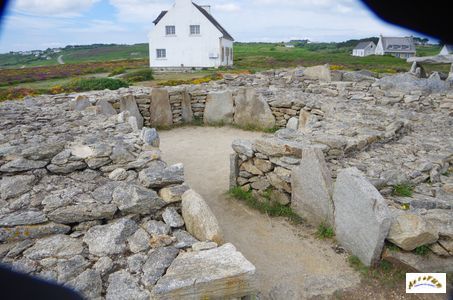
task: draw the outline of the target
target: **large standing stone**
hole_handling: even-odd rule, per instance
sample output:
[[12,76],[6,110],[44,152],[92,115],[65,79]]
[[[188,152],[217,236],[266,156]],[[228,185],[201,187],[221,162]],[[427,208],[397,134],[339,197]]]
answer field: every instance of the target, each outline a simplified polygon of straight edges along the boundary
[[113,107],[107,100],[103,99],[102,99],[98,101],[96,105],[99,113],[108,116],[117,115],[117,113],[115,109]]
[[304,77],[308,79],[318,80],[330,82],[331,80],[331,74],[330,67],[328,64],[324,65],[323,65],[311,67],[306,68],[303,72]]
[[237,179],[239,175],[239,158],[238,154],[234,153],[232,154],[230,154],[230,168],[229,183],[229,187],[230,189],[236,187],[237,185]]
[[333,186],[331,174],[328,168],[323,154],[320,149],[312,148],[303,149],[300,165],[292,170],[291,178],[292,194],[291,206],[293,210],[303,218],[316,226],[322,223],[332,226],[334,225],[334,208],[332,198],[332,194]]
[[201,241],[211,240],[219,244],[223,244],[223,236],[218,221],[209,207],[203,198],[193,190],[189,190],[182,195],[182,212],[183,218],[186,224],[187,231]]
[[364,176],[358,169],[354,168],[342,169],[338,174],[333,195],[335,210],[335,231],[338,242],[354,255],[355,255],[367,266],[374,264],[379,260],[385,240],[388,234],[391,223],[391,219],[387,205],[381,194],[376,189]]
[[276,121],[268,104],[263,98],[257,95],[255,89],[251,88],[247,88],[239,90],[237,95],[234,100],[235,102],[235,106],[234,123],[240,126],[244,126],[245,127],[250,126],[258,128],[271,128],[275,127]]
[[432,226],[419,216],[414,214],[401,214],[394,219],[389,231],[388,240],[406,251],[410,251],[420,246],[434,243],[439,239],[438,233],[433,226]]
[[126,239],[130,236],[137,230],[138,226],[132,219],[124,218],[106,225],[101,225],[90,228],[86,234],[83,240],[88,245],[90,253],[100,256],[123,253],[126,249]]
[[184,91],[183,96],[183,98],[181,104],[181,113],[183,121],[189,123],[193,120],[193,113],[191,103],[191,99],[190,94],[186,91]]
[[121,270],[110,275],[108,280],[109,284],[107,289],[106,300],[123,300],[127,299],[144,300],[148,300],[150,297],[149,292],[140,288],[138,284],[138,280],[130,274],[124,270]]
[[144,121],[142,116],[140,112],[135,99],[133,95],[126,95],[128,96],[123,96],[120,100],[120,110],[121,112],[128,111],[130,115],[136,118],[138,129],[142,129]]
[[91,106],[91,105],[87,96],[83,95],[77,95],[72,104],[71,104],[74,110],[78,111],[82,111]]
[[214,124],[225,123],[229,124],[233,122],[233,112],[234,114],[233,97],[231,91],[223,91],[219,92],[212,92],[207,95],[206,104],[204,114],[204,124]]
[[205,251],[182,253],[176,258],[168,269],[166,273],[157,283],[152,291],[152,299],[226,299],[239,298],[254,294],[256,291],[255,267],[239,252],[235,248],[232,244],[226,244],[221,247]]
[[150,112],[150,124],[153,126],[170,126],[173,124],[173,120],[171,107],[168,93],[167,89],[153,88],[151,95]]

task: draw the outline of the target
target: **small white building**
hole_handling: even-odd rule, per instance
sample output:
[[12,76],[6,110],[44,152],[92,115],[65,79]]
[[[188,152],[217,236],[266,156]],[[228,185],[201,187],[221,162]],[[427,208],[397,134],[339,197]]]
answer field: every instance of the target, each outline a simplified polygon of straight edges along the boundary
[[416,50],[414,42],[412,37],[383,37],[381,34],[378,44],[377,43],[375,54],[378,55],[391,55],[399,58],[403,58],[407,59],[416,55]]
[[210,7],[197,5],[190,0],[176,0],[176,3],[167,11],[162,11],[153,23],[156,24],[149,35],[150,66],[157,69],[204,68],[227,66],[233,66],[233,38],[210,13]]
[[444,45],[441,50],[439,54],[442,55],[446,55],[453,54],[453,45]]
[[360,42],[353,50],[352,56],[353,55],[354,56],[363,57],[376,54],[375,53],[376,44],[372,41],[366,41],[364,42]]

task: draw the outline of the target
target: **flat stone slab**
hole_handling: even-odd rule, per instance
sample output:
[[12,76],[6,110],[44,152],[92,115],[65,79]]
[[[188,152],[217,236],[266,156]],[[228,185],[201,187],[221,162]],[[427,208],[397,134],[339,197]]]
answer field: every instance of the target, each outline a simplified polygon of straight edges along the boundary
[[338,174],[333,196],[335,211],[335,231],[337,241],[351,253],[359,258],[365,265],[369,266],[377,263],[380,258],[385,238],[387,237],[391,223],[391,218],[387,204],[382,196],[357,168],[342,169]]
[[121,112],[128,111],[130,115],[136,118],[138,129],[142,129],[144,121],[142,116],[137,105],[135,98],[133,95],[129,95],[122,97],[120,100],[120,110]]
[[245,89],[239,90],[237,95],[234,100],[235,102],[235,106],[234,123],[240,126],[252,126],[258,128],[272,128],[275,126],[276,122],[274,115],[273,115],[268,103],[258,95],[256,93],[255,89],[247,88],[249,89]]
[[206,104],[204,114],[204,124],[218,124],[225,123],[229,124],[233,122],[233,115],[234,111],[233,98],[231,91],[224,91],[220,92],[213,92],[209,93],[206,100]]
[[429,254],[425,256],[418,255],[410,252],[396,251],[391,251],[386,249],[382,256],[383,259],[393,263],[399,265],[403,266],[417,272],[435,273],[437,272],[446,273],[453,272],[453,257],[440,257],[433,254]]
[[171,107],[168,93],[167,89],[154,88],[151,93],[150,114],[150,122],[152,126],[170,126],[173,124],[173,120]]
[[224,299],[239,298],[245,296],[254,294],[256,292],[255,283],[255,268],[233,245],[228,243],[218,248],[204,251],[184,253],[180,254],[173,262],[165,274],[157,283],[152,291],[151,299]]

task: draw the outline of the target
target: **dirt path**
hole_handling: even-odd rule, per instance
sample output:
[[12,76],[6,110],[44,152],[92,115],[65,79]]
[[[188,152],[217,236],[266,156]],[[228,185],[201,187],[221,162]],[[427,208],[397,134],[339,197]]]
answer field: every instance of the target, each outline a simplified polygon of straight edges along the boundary
[[300,299],[324,295],[331,295],[337,290],[355,287],[360,283],[359,275],[349,267],[346,255],[334,253],[332,242],[319,240],[313,237],[313,230],[302,226],[294,226],[282,219],[270,218],[224,195],[228,189],[229,167],[229,154],[232,153],[231,144],[235,138],[253,139],[261,134],[229,128],[186,127],[160,132],[163,159],[169,163],[183,162],[185,167],[186,180],[190,186],[203,196],[217,217],[224,232],[226,240],[233,243],[257,268],[260,294],[260,299]]
[[61,56],[58,56],[57,60],[59,64],[63,64],[62,65],[66,63],[63,61],[63,55],[59,55]]

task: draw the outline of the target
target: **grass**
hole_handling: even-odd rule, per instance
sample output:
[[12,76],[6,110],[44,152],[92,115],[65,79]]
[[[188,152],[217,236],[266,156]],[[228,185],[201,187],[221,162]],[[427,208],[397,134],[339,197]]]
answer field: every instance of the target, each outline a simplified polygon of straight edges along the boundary
[[126,74],[122,76],[122,79],[132,83],[132,82],[136,82],[149,81],[154,79],[153,73],[152,69],[148,68],[146,69],[134,70],[134,71],[127,73]]
[[318,227],[317,232],[316,234],[318,238],[322,239],[326,239],[334,237],[335,234],[333,228],[323,223],[321,223]]
[[402,183],[404,184],[399,184],[394,186],[393,189],[393,194],[394,196],[405,197],[411,197],[413,194],[413,186],[407,183]]
[[282,205],[270,199],[271,190],[265,190],[262,196],[269,201],[258,201],[253,195],[251,190],[245,191],[239,187],[235,187],[230,190],[229,193],[230,196],[238,200],[243,201],[246,205],[272,217],[285,217],[289,219],[292,223],[298,224],[302,222],[302,218],[295,213],[290,207]]
[[66,85],[62,87],[63,91],[73,91],[78,92],[96,90],[102,90],[107,89],[112,90],[116,90],[123,87],[129,87],[129,84],[123,81],[118,79],[106,78],[79,78],[71,81]]
[[350,256],[348,259],[350,266],[355,270],[361,274],[362,278],[366,281],[377,281],[386,287],[392,288],[400,285],[404,282],[405,278],[406,270],[395,266],[391,263],[384,260],[380,261],[376,267],[368,267],[363,264],[357,256]]
[[425,256],[429,254],[430,250],[428,246],[427,245],[423,245],[418,247],[413,250],[414,253],[421,256]]

